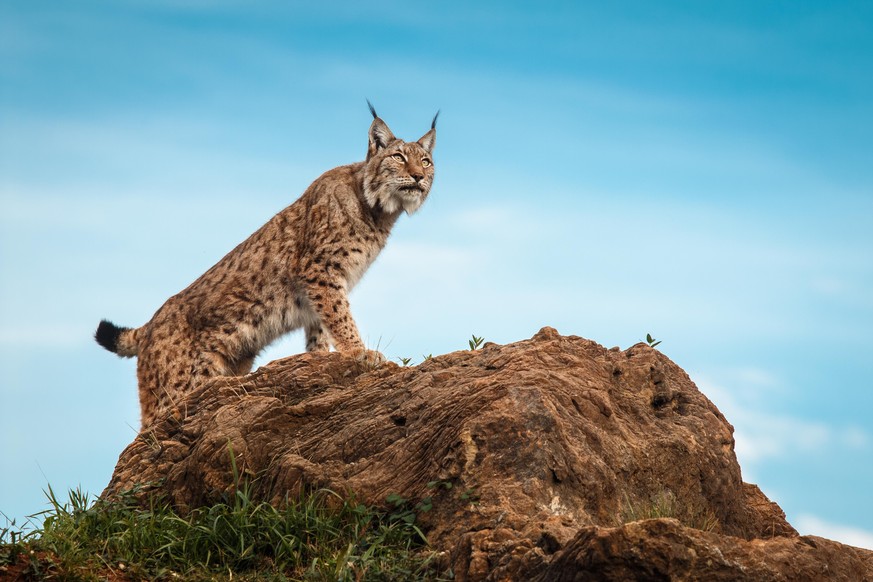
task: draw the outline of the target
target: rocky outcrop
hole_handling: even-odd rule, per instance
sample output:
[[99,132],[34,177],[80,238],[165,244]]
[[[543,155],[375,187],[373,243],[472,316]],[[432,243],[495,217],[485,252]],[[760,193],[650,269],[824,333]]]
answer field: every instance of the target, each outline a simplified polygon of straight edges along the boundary
[[299,355],[276,361],[245,377],[216,379],[178,404],[176,415],[152,426],[123,451],[105,497],[134,488],[163,493],[181,510],[218,501],[235,486],[234,472],[253,477],[254,494],[277,504],[304,489],[322,487],[355,494],[359,500],[382,506],[391,493],[414,502],[431,497],[433,508],[418,519],[458,580],[623,580],[634,579],[745,580],[862,579],[873,577],[872,553],[817,538],[799,537],[780,509],[755,486],[743,483],[735,455],[732,426],[680,368],[658,351],[642,343],[623,351],[545,328],[528,341],[435,357],[413,368],[387,364],[375,369],[336,353]]
[[618,528],[589,527],[581,529],[574,538],[535,579],[544,582],[565,582],[587,580],[597,580],[621,582],[632,580],[696,580],[710,582],[731,582],[738,581],[773,582],[866,581],[873,575],[873,553],[814,536],[781,536],[773,538],[748,540],[688,528],[672,518],[633,522]]

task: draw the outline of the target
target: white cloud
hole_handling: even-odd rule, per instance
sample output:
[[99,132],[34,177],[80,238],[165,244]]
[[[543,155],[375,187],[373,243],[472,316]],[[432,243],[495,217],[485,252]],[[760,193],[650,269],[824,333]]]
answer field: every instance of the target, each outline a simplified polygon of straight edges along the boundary
[[444,244],[395,240],[388,244],[378,259],[379,270],[391,272],[383,277],[388,285],[397,277],[408,278],[418,281],[418,286],[431,279],[461,279],[472,271],[483,259],[483,253],[476,249],[462,248]]
[[810,287],[813,291],[826,296],[835,296],[839,297],[849,291],[851,286],[847,281],[833,277],[822,277],[811,280]]
[[481,206],[465,209],[455,213],[450,218],[450,223],[469,233],[479,233],[486,231],[504,234],[523,232],[536,224],[532,224],[529,217],[525,217],[522,209],[508,208],[504,206],[490,205],[492,206]]
[[858,449],[866,448],[870,443],[870,435],[865,431],[859,427],[855,426],[851,426],[844,429],[840,433],[840,440],[850,447]]
[[74,347],[90,344],[93,330],[71,325],[29,325],[25,326],[8,326],[0,327],[0,348],[27,348],[56,349]]
[[736,375],[741,382],[761,387],[773,387],[781,385],[781,381],[776,375],[769,371],[758,367],[749,366],[736,369]]
[[813,515],[801,514],[794,521],[795,528],[803,535],[815,535],[853,546],[873,550],[873,531],[827,522]]
[[[167,191],[171,198],[175,191],[188,197],[200,192],[238,196],[258,185],[287,186],[281,179],[296,176],[317,176],[319,172],[305,163],[284,157],[288,152],[249,151],[234,144],[251,139],[243,130],[230,124],[218,127],[201,118],[175,114],[144,114],[141,119],[108,115],[100,120],[83,120],[62,117],[34,118],[23,114],[14,120],[3,124],[3,131],[14,139],[0,142],[4,175],[1,185],[9,196],[12,190],[28,190],[50,186],[54,193],[67,197],[96,192],[114,198],[126,196],[135,189],[150,191],[151,196]],[[49,165],[53,172],[41,171]]]
[[[691,374],[700,390],[713,401],[735,427],[736,453],[741,465],[761,463],[768,459],[793,455],[821,453],[834,448],[853,449],[864,449],[870,445],[870,436],[863,428],[856,426],[836,427],[820,421],[794,417],[765,410],[761,401],[750,395],[746,395],[741,383],[735,390],[728,390],[698,375]],[[775,376],[743,373],[754,369],[742,368],[739,374],[777,384],[779,380]]]

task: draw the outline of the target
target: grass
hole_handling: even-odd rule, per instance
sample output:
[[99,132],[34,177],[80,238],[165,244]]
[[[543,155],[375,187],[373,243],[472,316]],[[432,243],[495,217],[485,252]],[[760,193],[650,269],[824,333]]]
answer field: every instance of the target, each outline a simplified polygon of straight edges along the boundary
[[236,580],[377,581],[440,580],[433,566],[434,556],[417,526],[395,514],[385,514],[323,489],[277,506],[252,500],[244,486],[223,503],[179,515],[167,503],[152,499],[144,505],[129,493],[114,501],[93,500],[78,490],[69,492],[69,501],[61,503],[49,487],[50,509],[42,513],[43,527],[23,535],[9,527],[0,529],[0,579],[12,572],[26,579],[93,580]]
[[657,346],[661,343],[663,343],[659,340],[657,340],[647,333],[646,338],[646,342],[649,346],[653,348]]
[[665,518],[673,518],[678,520],[686,526],[703,531],[718,531],[719,521],[711,509],[700,511],[693,511],[688,507],[681,504],[673,493],[667,490],[663,490],[646,502],[632,502],[626,492],[615,525],[621,525],[639,520]]
[[474,333],[471,338],[468,342],[469,349],[473,351],[479,349],[482,345],[484,341],[484,337],[477,337]]

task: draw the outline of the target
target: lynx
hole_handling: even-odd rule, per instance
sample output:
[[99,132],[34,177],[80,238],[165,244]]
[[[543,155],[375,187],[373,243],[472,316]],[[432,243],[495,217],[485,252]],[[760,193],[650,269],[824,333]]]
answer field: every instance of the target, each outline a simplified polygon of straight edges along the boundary
[[304,328],[307,352],[325,352],[332,346],[338,351],[379,364],[385,360],[380,353],[366,349],[350,312],[348,294],[385,246],[392,228],[401,213],[412,214],[425,202],[434,178],[433,154],[438,111],[429,130],[416,142],[406,142],[396,137],[368,101],[373,120],[369,130],[366,160],[335,168],[318,177],[293,204],[285,208],[184,290],[167,300],[144,326],[135,329],[119,327],[103,319],[94,334],[98,344],[122,357],[138,357],[137,374],[143,429],[158,419],[174,412],[183,395],[210,377],[248,374],[258,353],[275,339],[295,329]]

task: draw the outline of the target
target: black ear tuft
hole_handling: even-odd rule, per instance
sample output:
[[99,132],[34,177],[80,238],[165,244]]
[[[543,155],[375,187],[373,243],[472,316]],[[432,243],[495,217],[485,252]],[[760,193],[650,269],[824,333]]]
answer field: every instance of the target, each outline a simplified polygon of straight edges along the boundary
[[375,120],[379,117],[378,116],[373,105],[372,104],[369,100],[370,99],[366,99],[369,109]]
[[435,129],[437,120],[439,116],[440,112],[440,110],[438,110],[433,119],[431,129]]

